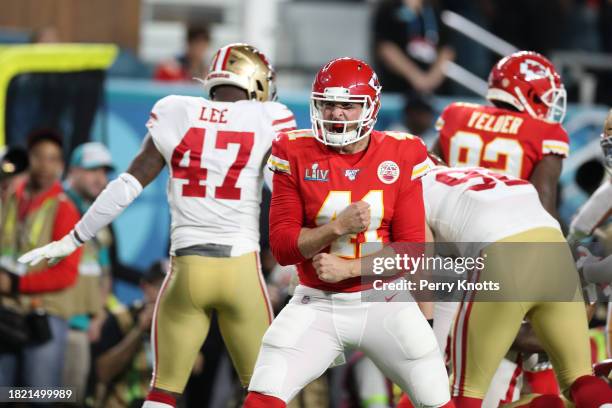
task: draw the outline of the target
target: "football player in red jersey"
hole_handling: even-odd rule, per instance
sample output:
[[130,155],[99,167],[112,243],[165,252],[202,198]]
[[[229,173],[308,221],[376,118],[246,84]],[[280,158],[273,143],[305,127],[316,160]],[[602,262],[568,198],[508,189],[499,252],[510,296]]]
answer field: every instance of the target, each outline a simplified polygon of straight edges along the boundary
[[[569,137],[561,125],[566,109],[566,93],[560,77],[552,63],[542,55],[528,51],[520,51],[503,58],[491,69],[487,99],[495,106],[487,106],[464,103],[454,103],[445,108],[436,125],[440,137],[432,149],[452,167],[479,166],[529,181],[534,185],[545,209],[556,218],[557,186],[563,159],[569,155]],[[501,395],[503,401],[509,402],[518,397],[518,389],[511,384],[517,381],[521,370],[512,368],[518,360],[517,353],[511,353],[512,364],[505,366],[511,375],[496,376],[488,397],[497,401]],[[441,313],[442,308],[451,304],[437,304],[434,316],[436,327],[451,320],[453,311],[451,307]],[[553,373],[550,369],[537,374],[530,374],[529,378]],[[557,388],[553,381],[545,391]]]
[[406,292],[396,292],[381,302],[362,302],[376,290],[361,281],[359,257],[365,256],[365,242],[425,242],[425,218],[420,177],[427,172],[431,164],[425,146],[417,137],[373,130],[380,104],[380,86],[374,71],[364,62],[350,58],[340,58],[330,62],[320,70],[314,81],[311,103],[312,130],[301,130],[280,134],[273,144],[269,165],[274,172],[273,193],[270,214],[270,242],[273,253],[280,264],[297,264],[300,282],[291,301],[273,322],[265,335],[244,407],[285,407],[301,388],[319,376],[350,347],[362,350],[385,375],[410,394],[416,403],[428,407],[451,407],[447,374],[431,328],[417,305]]
[[487,98],[494,106],[460,103],[454,103],[445,108],[436,125],[439,132],[439,138],[433,151],[452,167],[471,166],[480,166],[530,181],[535,187],[545,208],[552,214],[556,214],[556,190],[563,159],[569,154],[569,137],[561,125],[566,109],[566,92],[559,75],[550,61],[538,53],[521,50],[502,59],[493,67],[489,76]]

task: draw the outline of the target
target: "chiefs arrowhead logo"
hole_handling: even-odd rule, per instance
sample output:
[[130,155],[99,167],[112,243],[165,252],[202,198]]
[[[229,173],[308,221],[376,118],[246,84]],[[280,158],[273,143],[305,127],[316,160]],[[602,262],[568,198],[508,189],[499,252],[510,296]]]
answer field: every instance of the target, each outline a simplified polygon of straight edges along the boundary
[[525,80],[529,81],[539,79],[546,78],[552,75],[549,69],[540,63],[534,60],[527,59],[520,64],[520,72],[525,76]]

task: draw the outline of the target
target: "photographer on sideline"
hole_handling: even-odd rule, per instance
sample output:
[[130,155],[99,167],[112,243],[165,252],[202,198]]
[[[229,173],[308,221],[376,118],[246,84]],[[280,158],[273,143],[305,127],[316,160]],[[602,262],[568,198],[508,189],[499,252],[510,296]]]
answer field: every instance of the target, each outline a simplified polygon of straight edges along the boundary
[[75,283],[77,276],[77,269],[81,254],[80,250],[54,264],[46,261],[30,267],[17,263],[17,258],[31,249],[59,239],[70,231],[79,219],[79,213],[73,204],[65,195],[59,180],[64,168],[61,136],[50,130],[41,130],[29,134],[27,145],[30,167],[25,177],[16,179],[2,200],[0,223],[0,386],[60,387],[68,327],[67,319],[72,313],[70,303],[66,296],[66,289]]

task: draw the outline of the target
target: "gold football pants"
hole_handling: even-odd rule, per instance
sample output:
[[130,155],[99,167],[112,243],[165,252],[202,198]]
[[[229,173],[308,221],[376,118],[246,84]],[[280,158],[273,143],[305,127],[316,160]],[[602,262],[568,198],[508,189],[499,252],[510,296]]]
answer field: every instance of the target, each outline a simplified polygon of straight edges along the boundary
[[[553,365],[561,390],[565,392],[578,377],[591,374],[588,328],[585,306],[582,299],[578,277],[570,251],[560,231],[552,228],[536,228],[504,239],[486,247],[482,252],[486,255],[485,266],[478,281],[501,281],[506,290],[505,294],[492,294],[481,291],[474,294],[473,301],[463,301],[453,327],[452,360],[453,367],[452,386],[453,395],[477,398],[484,398],[492,378],[502,359],[510,348],[524,319],[529,321]],[[541,301],[537,294],[552,293],[551,299],[556,301]],[[492,301],[497,296],[505,301]]]
[[192,370],[197,355],[209,331],[212,310],[216,311],[221,333],[241,382],[246,387],[250,381],[263,336],[271,321],[272,315],[257,253],[252,252],[236,257],[211,257],[196,255],[176,256],[172,258],[172,267],[162,286],[157,302],[153,323],[152,338],[154,354],[153,387],[176,393],[182,393]]

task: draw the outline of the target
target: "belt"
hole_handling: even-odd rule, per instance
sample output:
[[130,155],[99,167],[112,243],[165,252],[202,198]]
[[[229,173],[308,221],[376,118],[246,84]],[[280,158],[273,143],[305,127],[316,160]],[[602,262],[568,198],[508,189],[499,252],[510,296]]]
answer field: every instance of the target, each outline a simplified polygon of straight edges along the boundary
[[175,250],[176,257],[177,256],[198,255],[199,256],[220,258],[231,257],[232,246],[230,245],[217,244],[209,243],[210,244],[196,245]]

